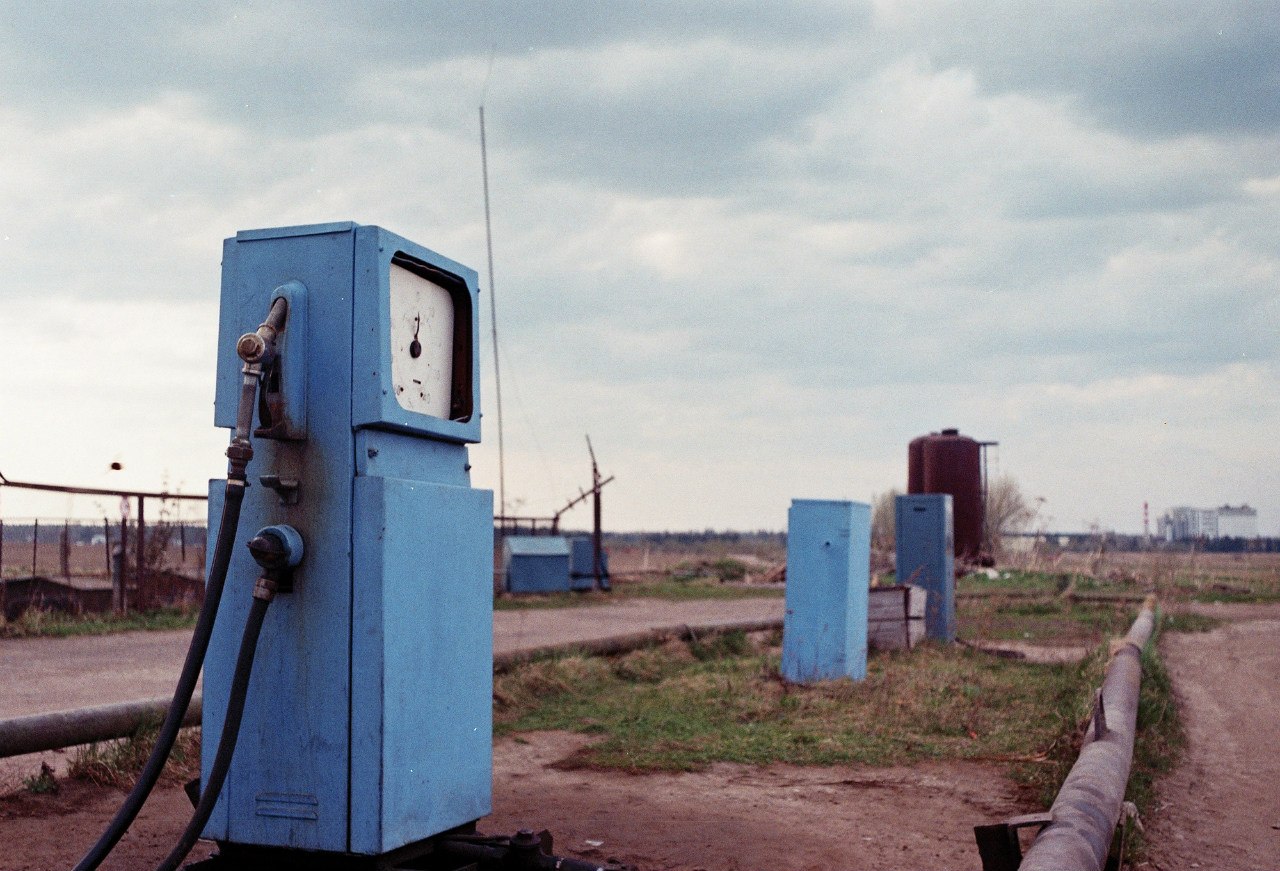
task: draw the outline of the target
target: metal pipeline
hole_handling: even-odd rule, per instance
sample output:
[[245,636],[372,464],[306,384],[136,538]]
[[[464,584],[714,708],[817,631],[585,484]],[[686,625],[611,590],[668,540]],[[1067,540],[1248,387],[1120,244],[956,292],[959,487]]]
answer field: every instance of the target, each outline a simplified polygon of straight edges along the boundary
[[[0,721],[0,758],[22,755],[126,737],[147,726],[160,723],[174,700],[170,696],[114,704],[36,714]],[[194,694],[181,721],[182,727],[200,725],[202,709],[201,697]]]
[[1023,858],[1019,871],[1100,871],[1104,867],[1121,812],[1132,761],[1138,703],[1142,672],[1140,656],[1155,627],[1155,597],[1150,595],[1125,638],[1115,645],[1081,752],[1049,810],[1052,821],[1040,833]]

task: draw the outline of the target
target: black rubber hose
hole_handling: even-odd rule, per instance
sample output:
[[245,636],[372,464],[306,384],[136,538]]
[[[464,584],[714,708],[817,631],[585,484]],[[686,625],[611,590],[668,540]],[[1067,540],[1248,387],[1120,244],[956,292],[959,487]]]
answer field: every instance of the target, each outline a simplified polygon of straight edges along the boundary
[[255,596],[246,623],[236,663],[221,735],[208,780],[201,784],[202,793],[192,818],[175,847],[157,867],[157,871],[174,871],[186,857],[200,836],[211,815],[231,764],[238,737],[259,636],[271,600]]
[[97,842],[75,866],[75,871],[92,871],[100,865],[131,825],[159,778],[180,730],[204,662],[223,590],[234,545],[245,489],[241,482],[226,487],[219,529],[204,599],[171,704],[157,736],[155,745],[136,783]]

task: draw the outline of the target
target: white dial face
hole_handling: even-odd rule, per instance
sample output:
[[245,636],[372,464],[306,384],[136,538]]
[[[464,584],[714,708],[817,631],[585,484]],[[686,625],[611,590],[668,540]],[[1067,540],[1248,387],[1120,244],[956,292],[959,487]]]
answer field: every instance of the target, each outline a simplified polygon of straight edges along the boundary
[[419,275],[393,263],[390,268],[390,321],[392,385],[399,405],[408,411],[449,419],[451,410],[454,327],[454,302],[448,290]]

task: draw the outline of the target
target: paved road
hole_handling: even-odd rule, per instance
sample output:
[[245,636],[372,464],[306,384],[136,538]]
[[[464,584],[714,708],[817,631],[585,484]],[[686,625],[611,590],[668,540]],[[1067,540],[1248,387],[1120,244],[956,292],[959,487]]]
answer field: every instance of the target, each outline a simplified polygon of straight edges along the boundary
[[[139,632],[58,639],[0,639],[0,719],[22,715],[166,695],[171,693],[189,642],[190,630],[158,632]],[[496,612],[494,621],[495,651],[503,652],[565,642],[589,640],[679,624],[704,625],[750,620],[781,619],[784,610],[781,597],[724,601],[673,602],[635,598],[601,606]]]

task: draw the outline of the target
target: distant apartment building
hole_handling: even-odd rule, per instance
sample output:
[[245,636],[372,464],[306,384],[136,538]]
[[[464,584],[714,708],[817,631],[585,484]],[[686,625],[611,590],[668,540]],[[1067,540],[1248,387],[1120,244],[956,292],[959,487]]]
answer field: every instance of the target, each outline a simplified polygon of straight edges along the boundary
[[1158,535],[1168,541],[1227,538],[1257,538],[1257,510],[1243,504],[1239,506],[1224,505],[1217,508],[1203,509],[1182,506],[1169,509],[1157,522]]
[[1243,504],[1237,507],[1224,505],[1217,509],[1218,519],[1218,536],[1225,538],[1258,538],[1257,510]]

